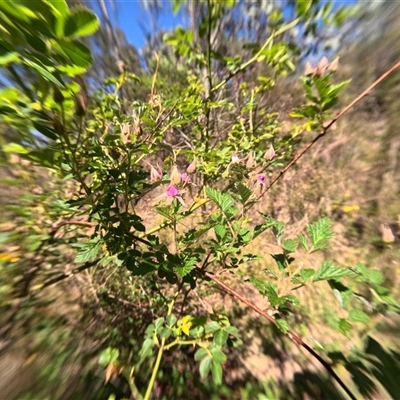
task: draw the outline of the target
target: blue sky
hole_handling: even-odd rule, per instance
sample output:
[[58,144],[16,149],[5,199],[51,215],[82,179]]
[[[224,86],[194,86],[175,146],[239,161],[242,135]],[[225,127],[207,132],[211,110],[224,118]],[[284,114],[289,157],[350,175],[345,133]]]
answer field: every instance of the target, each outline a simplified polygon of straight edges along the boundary
[[[148,13],[144,10],[139,0],[113,0],[113,1],[117,10],[116,14],[113,10],[111,0],[105,0],[109,10],[109,14],[116,26],[119,26],[124,32],[129,42],[138,48],[142,48],[144,44],[144,33],[141,25],[151,26]],[[180,13],[174,16],[169,0],[163,0],[162,3],[163,8],[158,23],[158,29],[170,30],[180,24],[183,25],[182,14]],[[96,3],[93,1],[92,5],[95,11],[99,16],[101,15]]]
[[[139,49],[143,47],[145,40],[142,25],[147,26],[151,31],[151,22],[149,17],[149,13],[144,10],[142,4],[147,0],[105,0],[114,26],[120,27],[124,32],[129,42]],[[166,31],[170,30],[179,25],[184,25],[182,13],[179,13],[175,16],[172,11],[170,0],[161,0],[162,8],[158,22],[158,29]],[[335,8],[340,5],[348,5],[356,3],[358,0],[335,0]],[[96,14],[100,16],[101,13],[98,7],[97,0],[88,0],[87,2],[91,4]]]

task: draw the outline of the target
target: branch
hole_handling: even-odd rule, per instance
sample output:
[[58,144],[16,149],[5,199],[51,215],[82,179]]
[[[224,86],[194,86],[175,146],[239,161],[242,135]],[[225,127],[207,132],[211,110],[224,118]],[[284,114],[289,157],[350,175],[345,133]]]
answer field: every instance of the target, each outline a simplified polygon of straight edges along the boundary
[[263,45],[255,55],[249,60],[243,64],[236,70],[230,73],[226,78],[213,88],[212,87],[212,92],[219,90],[222,87],[231,79],[239,73],[245,70],[249,66],[258,60],[259,57],[262,53],[267,47],[267,46],[271,44],[276,37],[290,29],[294,27],[299,23],[300,19],[298,18],[293,21],[277,30],[276,32],[272,33]]
[[[353,394],[332,368],[330,364],[326,361],[314,350],[309,346],[296,334],[292,332],[287,332],[286,335],[294,342],[298,345],[303,347],[308,352],[321,363],[328,372],[344,390],[352,400],[356,400],[356,398]],[[276,326],[277,324],[274,318],[259,308],[254,304],[250,301],[243,297],[235,291],[220,280],[213,274],[208,272],[197,269],[201,273],[212,280],[224,290],[229,294],[252,309],[260,315],[267,319]]]
[[323,137],[330,128],[345,114],[356,104],[362,99],[369,94],[369,92],[384,80],[388,76],[400,67],[400,62],[398,62],[387,71],[355,99],[348,105],[338,113],[336,115],[324,128],[322,132],[320,133],[300,151],[300,153],[293,158],[291,162],[284,167],[279,173],[271,182],[260,194],[255,200],[258,200],[280,179],[287,170],[291,168],[319,139]]
[[85,263],[85,264],[75,268],[71,271],[67,273],[62,274],[43,283],[36,286],[35,289],[43,289],[69,277],[85,270],[90,268],[90,267],[94,266],[100,262],[100,259],[97,259],[97,260],[90,262]]

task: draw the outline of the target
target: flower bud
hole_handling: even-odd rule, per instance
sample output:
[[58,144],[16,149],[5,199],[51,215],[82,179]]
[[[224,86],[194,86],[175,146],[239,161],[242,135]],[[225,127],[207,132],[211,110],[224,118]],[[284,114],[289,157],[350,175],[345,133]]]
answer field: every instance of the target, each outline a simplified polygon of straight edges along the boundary
[[196,172],[196,160],[195,158],[189,166],[188,165],[187,172],[188,174],[192,174]]
[[329,71],[333,72],[337,71],[339,63],[339,57],[338,57],[334,59],[330,64],[328,68]]
[[256,164],[254,154],[254,152],[251,152],[248,157],[246,165],[246,168],[249,169],[253,168]]
[[324,56],[319,62],[317,65],[317,69],[314,75],[321,76],[325,73],[329,66],[329,64],[328,59]]
[[176,166],[175,165],[172,169],[171,174],[171,180],[170,178],[171,185],[179,185],[177,184],[181,183],[181,175],[178,170]]
[[150,174],[150,178],[151,182],[155,182],[161,180],[162,176],[162,173],[157,170],[157,169],[152,166],[151,167]]
[[56,85],[53,85],[53,97],[54,101],[58,104],[62,104],[64,101],[64,97],[62,93]]
[[78,94],[75,98],[75,114],[79,117],[83,117],[86,113],[86,105],[84,99],[84,97],[80,94]]
[[310,61],[308,61],[305,63],[305,67],[304,74],[306,76],[311,76],[315,75],[317,69],[314,67],[312,65]]
[[272,144],[271,143],[270,147],[266,153],[265,152],[264,159],[268,160],[272,160],[275,156],[275,151]]

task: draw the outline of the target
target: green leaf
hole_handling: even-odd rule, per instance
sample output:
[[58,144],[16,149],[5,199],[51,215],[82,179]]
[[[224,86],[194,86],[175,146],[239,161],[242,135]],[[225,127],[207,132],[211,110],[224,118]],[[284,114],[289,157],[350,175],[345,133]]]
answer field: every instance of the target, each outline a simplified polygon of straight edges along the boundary
[[91,11],[85,8],[79,8],[81,7],[72,9],[70,15],[67,16],[64,27],[64,34],[66,37],[71,36],[81,36],[79,37],[90,35],[94,33],[98,29],[99,25],[99,20],[95,14]]
[[231,210],[234,203],[233,199],[229,194],[225,193],[221,193],[216,190],[213,188],[208,187],[207,189],[206,187],[206,193],[209,198],[220,208],[223,213],[227,213]]
[[302,245],[304,249],[308,252],[310,251],[309,245],[307,239],[304,235],[300,234],[297,237],[298,242]]
[[104,367],[108,366],[110,363],[114,363],[118,359],[119,355],[119,350],[114,348],[108,347],[107,349],[103,350],[101,354],[100,353],[99,361],[98,361],[101,366]]
[[58,138],[57,133],[52,129],[45,125],[35,121],[33,123],[34,128],[39,132],[48,138],[52,139],[53,140],[57,140]]
[[214,227],[214,231],[219,241],[223,240],[225,237],[227,233],[227,232],[226,228],[222,225],[217,225]]
[[348,316],[348,320],[354,322],[368,323],[370,320],[369,316],[367,314],[360,310],[351,310]]
[[367,274],[367,278],[369,282],[373,284],[378,285],[382,284],[384,280],[384,276],[383,275],[380,271],[376,270],[368,270]]
[[261,213],[260,213],[265,219],[266,223],[261,226],[266,229],[271,228],[274,234],[278,241],[280,241],[283,236],[284,232],[284,224],[281,222],[265,214]]
[[243,204],[245,204],[250,197],[251,197],[253,193],[254,192],[245,185],[240,182],[236,184],[236,187],[238,191],[240,202]]
[[164,318],[162,317],[157,318],[154,322],[155,330],[158,330],[164,323]]
[[325,217],[309,225],[307,229],[311,239],[313,246],[314,246],[313,251],[316,251],[324,248],[328,245],[327,241],[333,238],[334,235],[331,228],[331,220],[327,217]]
[[175,324],[177,320],[176,316],[173,314],[171,314],[166,317],[166,322],[169,327],[173,327]]
[[214,362],[212,364],[212,374],[213,380],[216,385],[221,385],[222,381],[222,367],[220,363]]
[[206,356],[208,357],[203,358],[200,364],[199,370],[200,372],[201,377],[204,378],[209,374],[212,362],[212,358],[210,356]]
[[209,351],[211,352],[213,361],[214,361],[221,364],[222,363],[226,362],[226,356],[222,351],[217,348],[215,348]]
[[275,284],[271,282],[264,282],[258,279],[253,278],[249,280],[252,284],[256,286],[260,294],[267,297],[271,305],[271,306],[284,305],[287,301],[297,306],[299,305],[299,301],[296,296],[290,294],[290,295],[279,296],[277,288]]
[[315,270],[313,269],[304,269],[300,271],[300,275],[301,279],[303,282],[304,283],[309,279],[315,274]]
[[336,279],[344,277],[354,277],[358,275],[355,272],[349,268],[342,267],[336,266],[330,261],[325,261],[321,266],[316,272],[313,279],[314,282],[322,280]]
[[54,72],[50,72],[45,66],[27,59],[24,59],[24,63],[28,66],[37,71],[44,79],[49,81],[53,83],[59,87],[63,87],[64,85],[61,79],[57,77],[55,73]]
[[345,333],[349,331],[353,328],[351,324],[345,319],[340,319],[339,322],[338,327],[341,332],[345,334]]
[[60,40],[58,44],[54,46],[59,50],[59,51],[65,55],[75,64],[79,67],[85,68],[89,67],[92,63],[93,59],[92,55],[90,51],[86,46],[79,42],[75,40],[70,41],[64,40]]
[[287,333],[289,329],[287,321],[281,318],[275,318],[278,329],[282,331],[283,333]]
[[250,282],[255,286],[256,286],[259,291],[260,294],[267,297],[272,307],[280,304],[279,300],[279,296],[277,290],[277,288],[275,284],[271,282],[264,282],[258,279],[250,279]]
[[283,249],[287,252],[292,252],[297,248],[298,244],[298,242],[294,240],[290,239],[287,239],[283,241]]
[[205,328],[205,331],[207,334],[216,332],[217,331],[221,329],[221,327],[219,323],[215,321],[211,321]]
[[91,240],[87,243],[82,245],[75,259],[76,264],[77,263],[84,263],[89,261],[93,259],[98,255],[100,248],[100,243],[99,238],[96,238]]
[[8,143],[2,146],[2,151],[6,153],[12,153],[23,154],[27,154],[29,151],[27,149],[20,145],[16,143]]
[[208,350],[204,348],[200,347],[196,352],[194,356],[195,361],[199,361],[201,360],[209,354]]
[[220,329],[220,330],[216,332],[213,339],[215,344],[222,346],[226,345],[226,343],[228,339],[229,334],[226,330],[222,329]]

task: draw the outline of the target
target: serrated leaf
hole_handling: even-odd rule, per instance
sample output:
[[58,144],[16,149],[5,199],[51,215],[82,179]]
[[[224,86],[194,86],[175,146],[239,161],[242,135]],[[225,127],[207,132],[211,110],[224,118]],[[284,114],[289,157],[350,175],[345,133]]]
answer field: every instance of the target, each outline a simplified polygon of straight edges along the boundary
[[199,348],[196,352],[194,356],[195,361],[199,361],[201,360],[209,354],[209,352],[204,348]]
[[292,252],[297,248],[298,244],[298,242],[292,239],[287,239],[283,241],[283,246],[282,244],[283,249],[287,252]]
[[276,325],[280,331],[281,330],[283,333],[287,333],[289,329],[287,321],[283,319],[279,318],[275,318],[276,322]]
[[170,218],[171,214],[171,210],[170,207],[165,207],[159,206],[155,208],[157,212],[157,213],[167,218]]
[[368,323],[370,320],[369,316],[367,314],[360,310],[351,310],[348,316],[348,320],[354,322]]
[[207,189],[206,187],[206,193],[209,198],[225,213],[229,212],[232,208],[234,201],[232,197],[228,194],[219,192],[213,188],[208,187]]
[[206,357],[202,359],[199,369],[201,377],[204,378],[209,374],[212,362],[212,358],[210,356],[206,356]]
[[314,282],[322,280],[338,279],[344,277],[354,277],[358,275],[355,272],[348,268],[337,266],[335,266],[332,262],[328,261],[323,263],[321,266],[316,272],[313,279]]
[[184,264],[182,265],[174,265],[173,269],[175,273],[181,277],[184,277],[190,273],[198,262],[198,258],[192,257],[184,260],[180,260],[180,263]]
[[380,271],[376,270],[368,270],[367,274],[367,278],[369,282],[373,284],[378,285],[382,284],[384,280],[383,274]]
[[316,251],[327,247],[328,245],[327,241],[333,238],[334,234],[331,228],[331,220],[327,217],[325,217],[309,225],[307,229],[311,239],[313,246],[314,246],[313,251]]
[[222,381],[222,367],[220,363],[214,362],[212,364],[212,374],[213,380],[216,385],[221,385]]
[[240,182],[236,184],[236,187],[238,191],[240,202],[243,204],[245,204],[250,197],[252,196],[253,192],[252,190],[247,187],[247,186]]
[[333,280],[329,280],[329,284],[330,286],[333,290],[335,296],[338,300],[340,304],[344,309],[348,306],[353,295],[353,291],[349,288],[340,282],[338,281]]
[[341,332],[345,334],[345,333],[349,331],[354,327],[345,319],[340,319],[339,322],[338,327]]
[[304,269],[300,271],[300,275],[301,279],[303,282],[304,283],[309,279],[315,274],[315,270],[313,269]]
[[75,259],[76,264],[77,263],[84,263],[89,261],[95,258],[98,254],[100,249],[100,245],[98,237],[81,246],[79,251]]
[[269,216],[262,213],[260,213],[265,219],[266,223],[262,225],[266,229],[271,228],[274,234],[278,241],[280,241],[284,233],[284,224],[281,222]]
[[214,227],[214,231],[218,239],[219,240],[223,240],[225,237],[227,232],[226,228],[222,225],[217,225]]
[[267,297],[271,305],[271,306],[275,306],[279,304],[279,297],[276,286],[274,283],[270,282],[264,282],[260,280],[256,279],[250,279],[250,282],[255,286],[256,286],[259,291],[260,294]]
[[300,243],[307,252],[311,251],[310,250],[307,238],[304,235],[300,234],[297,237],[298,242]]

